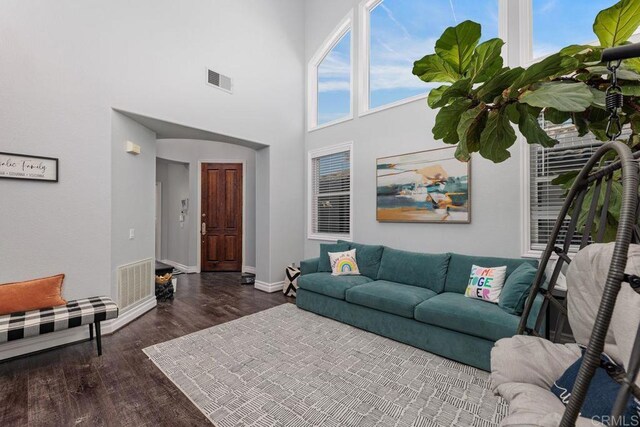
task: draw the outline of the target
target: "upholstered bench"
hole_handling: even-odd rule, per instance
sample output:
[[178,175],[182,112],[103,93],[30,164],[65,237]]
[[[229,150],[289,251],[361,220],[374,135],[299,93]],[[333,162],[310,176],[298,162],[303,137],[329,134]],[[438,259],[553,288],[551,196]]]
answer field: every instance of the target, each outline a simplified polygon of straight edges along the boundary
[[90,340],[94,339],[94,325],[97,342],[98,355],[102,355],[100,322],[118,317],[118,307],[109,297],[94,297],[70,301],[65,305],[24,312],[18,312],[0,316],[0,343],[27,338],[64,330],[89,324]]

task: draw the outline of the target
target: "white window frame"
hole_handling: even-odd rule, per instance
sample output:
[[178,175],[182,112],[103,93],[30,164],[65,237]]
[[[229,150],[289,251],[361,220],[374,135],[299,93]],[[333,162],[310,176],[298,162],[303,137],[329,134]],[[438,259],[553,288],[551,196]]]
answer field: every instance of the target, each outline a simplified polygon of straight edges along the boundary
[[521,256],[525,258],[541,258],[543,251],[531,249],[531,205],[530,201],[531,195],[531,189],[530,185],[531,181],[530,156],[529,147],[526,140],[523,136],[519,136],[517,141],[521,151],[520,161],[522,174],[521,175],[521,189],[520,193],[521,197]]
[[[359,26],[358,75],[359,79],[358,92],[358,115],[361,117],[383,111],[417,101],[427,99],[429,92],[426,88],[425,93],[416,95],[386,104],[370,109],[370,12],[384,0],[363,0],[359,6]],[[503,8],[506,10],[508,3],[521,0],[497,0],[499,16],[498,24],[499,30],[499,37],[506,41],[505,33],[509,21],[503,13]]]
[[[520,28],[521,32],[520,36],[524,41],[524,45],[521,44],[521,48],[524,47],[522,62],[523,66],[527,67],[546,58],[551,55],[545,55],[538,57],[533,57],[534,43],[534,34],[533,34],[535,23],[533,19],[533,0],[516,0],[521,2],[520,11]],[[631,36],[630,41],[635,42],[640,41],[640,28]],[[591,45],[599,45],[599,39],[594,39],[584,44]]]
[[[317,240],[334,242],[338,240],[352,241],[354,233],[353,227],[354,223],[354,205],[353,201],[354,187],[354,170],[353,141],[343,143],[308,151],[307,176],[307,238],[310,240]],[[316,158],[347,151],[350,152],[350,196],[349,229],[349,235],[339,234],[318,233],[314,232],[313,227],[313,160]]]
[[359,29],[358,72],[359,79],[358,96],[358,112],[359,117],[364,116],[427,98],[429,92],[425,88],[425,93],[406,98],[387,104],[372,108],[369,107],[370,101],[370,12],[384,0],[363,0],[359,6]]
[[[324,128],[348,121],[353,119],[354,105],[355,49],[356,45],[355,40],[356,38],[353,29],[353,9],[346,16],[331,33],[329,37],[324,41],[318,50],[310,60],[308,64],[307,75],[307,127],[308,132]],[[324,59],[349,31],[351,31],[350,50],[350,86],[349,115],[323,124],[318,124],[318,68]]]

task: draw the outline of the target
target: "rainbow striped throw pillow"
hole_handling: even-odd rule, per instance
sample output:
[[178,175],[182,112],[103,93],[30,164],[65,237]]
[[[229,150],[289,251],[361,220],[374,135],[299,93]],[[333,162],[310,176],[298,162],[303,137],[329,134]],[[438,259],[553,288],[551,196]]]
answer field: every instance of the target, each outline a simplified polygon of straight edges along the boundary
[[360,274],[356,260],[356,249],[351,249],[353,250],[342,252],[337,252],[335,253],[329,252],[330,262],[332,270],[332,275],[358,275]]

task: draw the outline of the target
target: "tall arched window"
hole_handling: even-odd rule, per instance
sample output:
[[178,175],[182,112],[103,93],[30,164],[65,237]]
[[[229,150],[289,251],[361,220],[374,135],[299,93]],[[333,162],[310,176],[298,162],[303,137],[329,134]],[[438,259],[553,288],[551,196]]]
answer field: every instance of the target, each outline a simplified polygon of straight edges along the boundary
[[537,59],[557,52],[564,47],[574,44],[587,44],[592,43],[598,39],[593,31],[594,19],[598,12],[611,6],[617,2],[616,0],[593,0],[578,2],[571,0],[532,0],[533,38],[533,47],[532,58]]
[[308,74],[309,84],[308,126],[310,130],[341,122],[352,118],[352,97],[353,63],[352,59],[353,41],[351,28],[353,15],[349,14],[326,41],[310,61]]
[[482,41],[498,36],[498,0],[438,0],[422,1],[400,0],[369,0],[362,4],[361,13],[362,40],[360,58],[362,83],[359,100],[360,112],[365,113],[374,111],[413,100],[425,96],[430,87],[412,75],[413,62],[423,56],[434,52],[435,43],[446,28],[466,20],[471,20],[481,23],[483,28]]

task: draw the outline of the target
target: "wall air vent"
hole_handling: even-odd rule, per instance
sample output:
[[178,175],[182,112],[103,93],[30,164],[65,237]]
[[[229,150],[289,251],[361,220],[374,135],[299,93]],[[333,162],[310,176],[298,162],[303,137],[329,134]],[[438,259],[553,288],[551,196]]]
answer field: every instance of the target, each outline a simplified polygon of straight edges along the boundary
[[154,282],[155,276],[153,271],[155,263],[152,259],[147,259],[117,267],[117,273],[118,297],[119,307],[122,312],[130,307],[154,294],[155,290]]
[[232,93],[232,81],[230,77],[221,74],[217,72],[207,68],[207,83],[228,93]]

